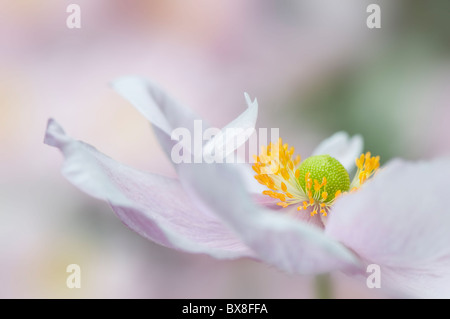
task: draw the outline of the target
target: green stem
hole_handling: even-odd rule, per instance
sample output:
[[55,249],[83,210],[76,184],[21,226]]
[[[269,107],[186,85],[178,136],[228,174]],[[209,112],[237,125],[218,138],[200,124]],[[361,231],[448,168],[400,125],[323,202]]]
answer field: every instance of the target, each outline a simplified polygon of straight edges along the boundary
[[316,298],[321,299],[331,299],[333,294],[331,275],[328,273],[324,273],[326,274],[321,274],[316,276],[315,279],[315,286]]

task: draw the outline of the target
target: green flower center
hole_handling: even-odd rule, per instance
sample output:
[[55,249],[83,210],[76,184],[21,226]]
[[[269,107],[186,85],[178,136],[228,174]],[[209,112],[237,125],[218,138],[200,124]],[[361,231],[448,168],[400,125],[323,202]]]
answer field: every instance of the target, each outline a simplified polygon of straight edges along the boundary
[[299,166],[299,173],[298,180],[303,190],[313,198],[326,203],[333,201],[335,199],[336,193],[341,193],[349,191],[350,185],[350,178],[348,173],[342,164],[336,159],[328,155],[317,155],[305,159]]

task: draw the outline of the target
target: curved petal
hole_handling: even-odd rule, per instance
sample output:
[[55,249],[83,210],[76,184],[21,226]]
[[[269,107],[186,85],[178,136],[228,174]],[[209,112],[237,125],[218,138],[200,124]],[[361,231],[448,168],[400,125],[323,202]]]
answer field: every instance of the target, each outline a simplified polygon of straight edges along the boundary
[[254,253],[247,247],[227,228],[215,217],[210,214],[203,214],[193,206],[191,201],[177,180],[138,171],[116,162],[99,152],[91,146],[82,142],[74,140],[65,134],[61,127],[54,120],[49,120],[45,140],[48,145],[55,146],[63,153],[65,159],[62,169],[62,173],[69,181],[82,190],[94,197],[108,201],[117,215],[126,225],[143,236],[165,246],[196,253],[205,253],[218,258],[235,258],[248,256],[253,257]]
[[450,298],[450,261],[448,258],[434,265],[430,264],[425,267],[410,267],[406,268],[392,267],[381,267],[381,288],[384,288],[383,285],[388,286],[389,290],[398,295],[401,291],[401,297],[418,298],[443,298],[447,299]]
[[[146,79],[138,77],[129,76],[120,78],[112,82],[111,86],[124,98],[130,102],[141,114],[158,129],[160,141],[168,156],[170,157],[170,151],[176,143],[170,138],[161,138],[161,132],[170,137],[175,129],[180,128],[185,128],[190,132],[195,133],[195,120],[201,120],[203,129],[209,128],[208,124],[191,110],[183,106],[167,94],[154,83]],[[248,107],[245,111],[234,120],[227,125],[203,147],[203,154],[208,155],[216,148],[225,149],[224,145],[231,146],[226,148],[226,152],[222,153],[224,158],[233,152],[247,140],[254,131],[256,121],[258,112],[258,104],[256,100],[252,101],[246,92],[245,97]],[[237,143],[232,143],[238,136]],[[200,138],[202,140],[204,132],[200,132],[202,135]]]
[[[125,76],[116,80],[111,83],[111,87],[134,106],[148,121],[152,124],[159,142],[169,159],[175,164],[171,158],[171,150],[178,144],[183,147],[183,152],[187,152],[191,155],[195,155],[191,147],[191,136],[187,137],[187,141],[183,140],[179,141],[172,137],[172,133],[179,128],[187,129],[189,133],[195,131],[195,121],[200,119],[192,110],[182,105],[169,95],[156,84],[147,79],[135,76]],[[202,128],[210,127],[202,119],[201,124]]]
[[179,170],[180,179],[185,189],[197,203],[198,207],[206,211],[213,211],[241,236],[242,240],[257,253],[259,258],[286,271],[300,273],[318,273],[338,269],[354,268],[359,266],[358,261],[353,254],[343,246],[324,234],[322,230],[314,226],[306,224],[288,216],[264,209],[254,203],[247,193],[239,175],[232,165],[220,164],[195,165],[183,164]]
[[[201,120],[201,125],[203,130],[209,128],[208,124],[192,111],[178,103],[155,84],[148,80],[138,77],[129,76],[120,78],[112,82],[111,86],[124,98],[130,102],[146,119],[154,125],[155,131],[159,141],[168,158],[171,158],[171,153],[176,144],[180,144],[184,150],[193,155],[197,149],[191,150],[190,144],[191,140],[189,138],[188,145],[183,145],[181,141],[174,140],[171,136],[173,131],[178,128],[185,128],[190,132],[195,133],[195,120]],[[202,147],[203,162],[214,150],[223,150],[222,157],[224,159],[245,143],[254,132],[258,113],[258,104],[256,98],[252,101],[246,92],[244,95],[248,108],[241,114],[222,129]],[[254,182],[251,168],[247,165],[238,165],[242,175],[245,176],[246,183],[251,191],[259,191],[261,188]],[[196,153],[195,157],[200,156]]]
[[291,206],[286,208],[282,208],[282,207],[275,204],[280,200],[276,199],[270,197],[266,195],[258,194],[251,194],[253,202],[259,205],[264,208],[266,208],[272,211],[276,211],[283,215],[287,215],[295,219],[315,226],[323,230],[324,225],[319,214],[312,216],[310,214],[312,210],[311,208],[307,208],[307,210],[303,210],[300,214],[298,210],[297,211],[297,206]]
[[351,137],[345,132],[340,131],[334,134],[330,137],[326,139],[319,144],[314,151],[312,155],[320,155],[327,154],[337,159],[347,170],[350,174],[355,165],[355,159],[359,157],[363,150],[363,138],[359,135],[355,135]]
[[264,195],[260,193],[254,193],[256,194],[251,194],[252,200],[256,203],[263,207],[265,207],[272,210],[280,210],[283,208],[282,207],[275,204],[280,201],[278,200],[280,199],[273,198],[266,195]]
[[265,189],[258,183],[257,183],[254,177],[255,174],[250,165],[244,163],[246,159],[244,158],[238,158],[240,154],[236,154],[239,163],[235,163],[234,155],[234,151],[240,147],[249,139],[251,135],[255,133],[255,129],[258,113],[258,103],[256,98],[252,101],[250,97],[246,92],[244,95],[248,108],[235,119],[220,130],[220,132],[204,145],[203,150],[203,155],[206,159],[218,150],[222,150],[224,159],[231,157],[231,161],[234,165],[241,175],[247,190],[252,193],[260,193]]
[[390,163],[377,175],[357,192],[343,197],[336,204],[327,222],[326,233],[350,248],[366,260],[379,264],[385,270],[386,278],[399,289],[410,288],[411,292],[429,296],[441,297],[445,296],[450,297],[450,270],[450,210],[446,203],[450,186],[450,158],[414,163],[397,160]]
[[117,79],[111,83],[112,88],[133,105],[146,119],[163,132],[170,136],[173,130],[179,127],[187,128],[191,131],[193,131],[194,120],[201,119],[193,111],[179,103],[160,88],[155,83],[143,78],[135,76],[128,76]]
[[234,120],[225,126],[216,136],[206,143],[203,149],[204,151],[204,155],[208,156],[216,149],[224,150],[224,159],[247,141],[250,136],[255,132],[255,128],[258,112],[258,104],[256,99],[252,102],[248,94],[246,92],[244,95],[248,108]]

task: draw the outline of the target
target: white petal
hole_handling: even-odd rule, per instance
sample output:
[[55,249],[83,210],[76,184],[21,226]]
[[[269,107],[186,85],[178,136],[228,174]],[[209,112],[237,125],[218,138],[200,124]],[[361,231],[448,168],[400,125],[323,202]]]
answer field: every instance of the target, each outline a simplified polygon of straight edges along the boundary
[[397,160],[392,162],[357,192],[344,197],[337,201],[330,215],[325,232],[338,240],[354,251],[364,259],[384,267],[388,280],[400,289],[410,289],[414,293],[426,294],[441,297],[444,292],[446,297],[450,297],[450,272],[448,267],[450,263],[450,208],[446,203],[450,186],[450,159],[437,159],[432,161],[413,163]]
[[194,121],[199,118],[193,111],[179,103],[169,95],[164,92],[158,85],[146,79],[132,76],[128,76],[117,79],[111,83],[112,88],[116,90],[121,96],[127,100],[149,121],[155,126],[170,136],[174,129],[180,127],[187,128],[192,132]]
[[218,134],[204,146],[204,155],[208,156],[216,149],[225,150],[224,155],[224,159],[247,141],[250,136],[255,133],[255,127],[258,114],[258,104],[256,99],[252,102],[248,94],[246,92],[244,95],[248,106],[247,110],[242,113],[235,119],[224,127],[219,134]]
[[62,170],[63,175],[74,185],[94,197],[107,201],[121,220],[134,231],[147,238],[165,246],[191,252],[208,254],[217,258],[223,258],[254,257],[254,253],[247,247],[217,218],[210,214],[204,214],[196,208],[181,186],[179,181],[161,176],[138,171],[116,162],[98,151],[90,145],[74,140],[65,134],[61,127],[55,121],[49,120],[45,142],[60,149],[65,158]]
[[342,245],[328,237],[318,228],[277,212],[266,210],[255,204],[247,193],[241,179],[232,166],[221,164],[197,165],[183,164],[179,169],[180,178],[186,191],[192,194],[191,198],[196,198],[197,206],[207,211],[213,211],[241,236],[242,240],[257,253],[259,258],[286,271],[300,273],[318,273],[332,270],[358,267],[358,262],[354,255]]
[[[148,80],[138,77],[129,76],[120,78],[112,82],[112,86],[120,95],[126,99],[149,121],[154,125],[155,132],[161,145],[169,159],[171,159],[171,152],[174,146],[180,142],[171,139],[171,135],[174,129],[179,128],[186,128],[194,135],[194,120],[201,120],[203,130],[210,128],[207,123],[192,111],[177,102],[154,83]],[[247,92],[244,95],[248,108],[241,114],[222,129],[219,134],[212,139],[203,146],[203,160],[207,157],[215,150],[220,149],[224,150],[222,158],[226,158],[239,147],[246,142],[254,131],[258,113],[258,104],[256,99],[252,102]],[[261,187],[255,182],[252,171],[249,165],[238,165],[241,172],[246,177],[245,182],[249,189],[253,191],[260,191]],[[191,149],[189,145],[187,145],[183,148],[192,155],[197,149]]]
[[[118,79],[112,82],[112,86],[119,94],[130,102],[149,121],[162,132],[170,136],[175,128],[187,128],[192,134],[194,131],[194,120],[201,120],[203,129],[210,127],[206,122],[189,109],[177,102],[154,83],[148,80],[142,78],[129,76]],[[246,92],[245,98],[249,108],[222,129],[220,133],[203,146],[203,153],[208,155],[217,147],[221,145],[232,145],[232,148],[226,148],[227,152],[223,153],[224,158],[233,152],[247,140],[254,132],[258,111],[258,104],[256,99],[252,102]],[[230,143],[238,137],[237,143]]]
[[359,135],[354,135],[351,139],[347,133],[342,131],[336,133],[330,137],[321,142],[314,151],[312,155],[322,155],[327,154],[335,158],[346,168],[350,174],[355,166],[355,160],[359,157],[363,150],[363,138]]

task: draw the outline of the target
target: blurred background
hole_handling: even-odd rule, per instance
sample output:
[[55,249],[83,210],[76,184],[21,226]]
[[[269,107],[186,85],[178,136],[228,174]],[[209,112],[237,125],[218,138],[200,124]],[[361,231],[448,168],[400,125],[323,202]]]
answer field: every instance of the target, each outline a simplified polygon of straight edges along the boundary
[[[173,176],[174,172],[160,149],[148,124],[130,105],[109,88],[108,83],[119,76],[137,74],[154,80],[217,127],[224,125],[245,109],[244,91],[257,98],[260,106],[258,127],[280,127],[280,136],[306,157],[320,141],[338,130],[363,134],[366,149],[380,155],[383,163],[395,157],[417,160],[449,155],[450,148],[450,2],[446,0],[421,1],[417,0],[380,1],[348,0],[238,0],[219,1],[194,0],[88,0],[6,1],[0,2],[0,257],[0,298],[315,298],[313,277],[289,275],[266,265],[249,260],[219,261],[204,255],[191,255],[164,248],[144,239],[121,224],[107,205],[82,193],[63,179],[59,170],[62,160],[60,153],[42,143],[48,118],[53,117],[73,136],[89,143],[116,160],[139,169]],[[332,274],[335,298],[377,298],[383,295],[366,288],[365,284],[339,274]],[[82,289],[69,289],[66,285],[66,265],[78,263],[82,271]],[[381,5],[381,29],[366,28],[367,7],[371,2]],[[81,29],[70,29],[66,27],[67,5],[77,3],[81,9]]]

